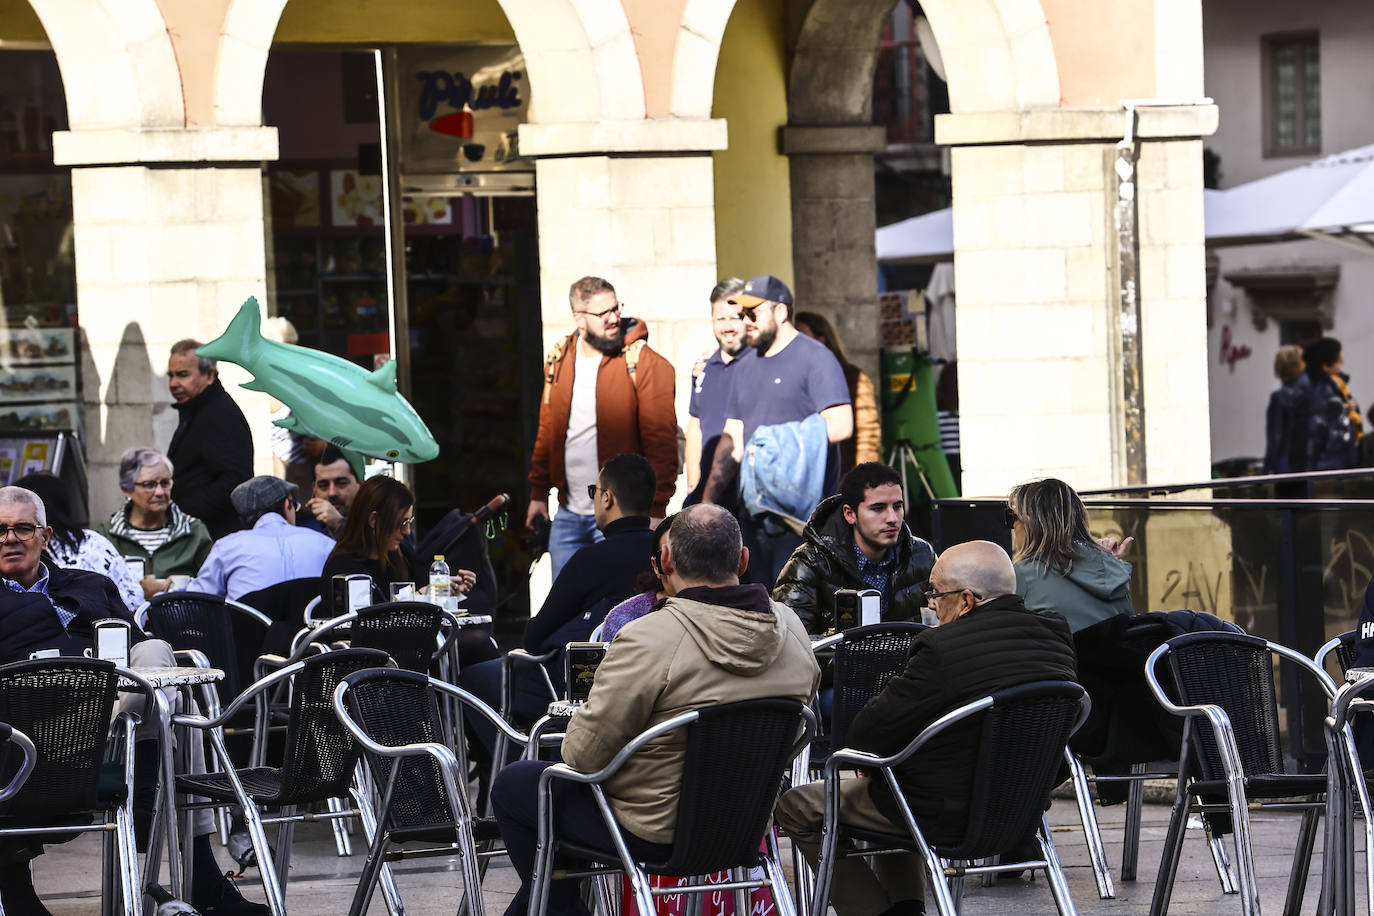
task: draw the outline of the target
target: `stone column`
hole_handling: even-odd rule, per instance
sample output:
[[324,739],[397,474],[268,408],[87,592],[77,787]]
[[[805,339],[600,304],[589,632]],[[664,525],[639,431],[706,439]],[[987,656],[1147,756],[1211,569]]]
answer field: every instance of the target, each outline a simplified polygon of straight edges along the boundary
[[886,131],[882,126],[846,125],[842,126],[789,126],[782,129],[782,150],[788,155],[792,189],[792,213],[794,294],[799,309],[820,311],[832,320],[852,360],[879,384],[879,327],[876,255],[873,242],[875,230],[874,154],[882,150]]
[[537,157],[536,174],[543,329],[546,347],[573,327],[567,293],[570,284],[586,274],[605,276],[615,287],[629,315],[648,321],[650,346],[674,363],[677,377],[676,396],[679,425],[686,426],[691,367],[697,356],[714,345],[710,324],[709,293],[717,281],[712,150],[725,147],[725,122],[718,120],[661,120],[604,123],[597,125],[523,125],[520,133],[521,150]]
[[[937,141],[952,147],[961,445],[965,494],[1003,495],[1012,484],[1037,476],[1059,476],[1080,489],[1124,484],[1120,341],[1114,282],[1116,243],[1110,215],[1115,192],[1112,155],[1126,123],[1123,111],[1057,109],[938,117]],[[1200,138],[1216,129],[1216,108],[1141,109],[1138,134],[1142,141],[1140,195],[1142,332],[1147,479],[1152,482],[1207,479],[1210,469],[1205,352],[1206,348]]]
[[[92,516],[97,519],[120,501],[116,465],[125,448],[140,444],[165,449],[178,420],[167,390],[165,373],[170,344],[187,336],[207,340],[221,333],[245,298],[265,295],[265,240],[261,160],[277,158],[275,128],[189,130],[101,130],[61,132],[54,136],[55,163],[72,168],[75,251],[83,356],[83,383]],[[270,474],[266,397],[237,387],[249,375],[237,367],[221,363],[224,386],[240,402],[252,428],[259,471]]]

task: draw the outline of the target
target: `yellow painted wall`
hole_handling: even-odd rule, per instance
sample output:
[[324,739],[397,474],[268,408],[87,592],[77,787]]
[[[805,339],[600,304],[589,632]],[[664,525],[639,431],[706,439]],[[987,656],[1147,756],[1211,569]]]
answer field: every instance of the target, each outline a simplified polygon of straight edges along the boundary
[[479,41],[514,41],[514,34],[497,0],[406,0],[403,4],[389,0],[290,0],[283,11],[273,40],[280,43],[381,43]]
[[0,0],[0,41],[47,41],[47,36],[40,21],[27,0]]
[[783,41],[782,0],[738,0],[723,36],[714,89],[713,116],[728,120],[729,147],[714,154],[716,231],[718,274],[743,278],[770,272],[792,285],[792,240],[788,159],[778,152],[778,129],[787,122],[786,79],[786,55]]

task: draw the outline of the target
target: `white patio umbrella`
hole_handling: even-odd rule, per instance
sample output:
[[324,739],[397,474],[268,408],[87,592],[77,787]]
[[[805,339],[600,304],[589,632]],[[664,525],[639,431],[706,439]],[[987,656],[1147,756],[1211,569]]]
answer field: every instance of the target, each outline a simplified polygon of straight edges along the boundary
[[[946,208],[885,226],[877,230],[875,241],[878,264],[911,263],[933,263],[953,260],[953,240],[952,209]],[[1223,199],[1232,192],[1204,190],[1204,212],[1208,241],[1212,238],[1212,226],[1218,217],[1215,211],[1223,206]]]
[[1374,254],[1374,144],[1340,153],[1220,192],[1216,205],[1207,210],[1207,235],[1209,244],[1220,246],[1314,238],[1343,244]]

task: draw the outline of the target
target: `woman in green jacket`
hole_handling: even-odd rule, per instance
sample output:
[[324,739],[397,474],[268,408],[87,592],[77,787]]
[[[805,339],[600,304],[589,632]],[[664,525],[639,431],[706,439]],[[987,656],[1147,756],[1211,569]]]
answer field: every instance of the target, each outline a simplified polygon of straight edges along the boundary
[[173,467],[166,455],[153,448],[132,448],[125,452],[120,461],[120,488],[126,498],[124,503],[98,530],[110,540],[124,557],[143,557],[146,567],[141,584],[146,598],[167,589],[172,575],[195,576],[212,547],[212,537],[203,522],[185,513],[171,501]]
[[1118,544],[1114,537],[1095,541],[1088,529],[1086,508],[1077,493],[1062,480],[1048,478],[1021,484],[1010,491],[1006,511],[1006,524],[1012,529],[1017,591],[1030,611],[1052,610],[1065,617],[1073,633],[1113,616],[1133,613],[1128,588],[1133,565],[1119,558],[1134,541],[1131,537]]

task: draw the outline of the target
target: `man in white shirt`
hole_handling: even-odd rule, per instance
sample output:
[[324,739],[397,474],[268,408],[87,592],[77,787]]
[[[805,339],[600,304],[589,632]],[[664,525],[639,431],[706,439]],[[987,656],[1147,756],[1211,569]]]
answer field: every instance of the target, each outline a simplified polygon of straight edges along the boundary
[[558,488],[560,507],[553,517],[548,539],[554,577],[578,548],[600,540],[588,488],[596,483],[600,469],[614,455],[629,453],[643,455],[653,467],[659,481],[651,512],[651,527],[664,517],[678,477],[677,425],[673,399],[674,369],[668,361],[647,346],[648,329],[640,320],[622,316],[623,306],[610,283],[600,277],[584,277],[572,285],[569,298],[577,330],[554,345],[547,357],[538,432],[531,460],[531,494],[526,519],[527,528],[549,521],[548,491]]

